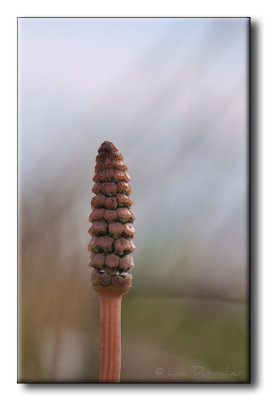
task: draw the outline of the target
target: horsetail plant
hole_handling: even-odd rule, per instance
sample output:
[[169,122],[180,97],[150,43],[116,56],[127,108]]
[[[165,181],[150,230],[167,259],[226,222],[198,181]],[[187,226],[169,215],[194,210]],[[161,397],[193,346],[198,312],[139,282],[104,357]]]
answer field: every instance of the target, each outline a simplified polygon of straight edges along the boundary
[[129,254],[135,250],[132,240],[135,236],[135,231],[132,223],[136,218],[130,209],[133,203],[129,196],[132,192],[129,184],[130,178],[126,171],[128,170],[118,149],[110,142],[106,141],[100,146],[96,160],[95,175],[93,179],[95,183],[92,190],[95,195],[91,201],[92,211],[89,218],[91,225],[89,232],[92,237],[89,243],[88,249],[91,253],[89,266],[92,266],[91,279],[94,290],[98,293],[100,301],[100,382],[120,382],[121,358],[121,304],[122,296],[131,288],[132,275],[128,272],[134,268],[133,257]]

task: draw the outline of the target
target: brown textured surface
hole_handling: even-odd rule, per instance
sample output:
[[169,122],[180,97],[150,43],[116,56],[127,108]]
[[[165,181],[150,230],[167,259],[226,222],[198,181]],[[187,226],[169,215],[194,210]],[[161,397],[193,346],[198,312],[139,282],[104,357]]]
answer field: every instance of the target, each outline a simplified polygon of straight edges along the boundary
[[129,196],[131,193],[131,188],[129,184],[130,178],[127,172],[128,168],[124,163],[122,156],[111,142],[105,141],[100,147],[96,158],[95,175],[93,179],[95,183],[92,190],[95,195],[91,201],[91,205],[92,211],[88,219],[92,223],[88,232],[92,237],[88,246],[91,256],[89,265],[93,268],[91,278],[93,286],[100,286],[104,287],[111,286],[124,289],[131,287],[132,276],[127,272],[134,268],[133,258],[129,254],[135,250],[132,240],[135,236],[135,231],[133,225],[135,217],[130,209],[133,203]]

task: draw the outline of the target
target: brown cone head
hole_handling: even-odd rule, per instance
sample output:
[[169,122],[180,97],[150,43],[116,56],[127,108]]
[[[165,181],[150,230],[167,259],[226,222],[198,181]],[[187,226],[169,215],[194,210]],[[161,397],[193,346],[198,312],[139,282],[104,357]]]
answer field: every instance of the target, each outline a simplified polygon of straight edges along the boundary
[[127,172],[128,168],[124,163],[122,156],[111,142],[105,141],[100,147],[96,158],[95,175],[93,179],[95,183],[92,190],[95,195],[91,201],[91,205],[92,211],[88,219],[92,223],[89,231],[91,238],[88,249],[91,253],[89,266],[93,268],[91,276],[93,286],[111,286],[118,288],[128,289],[131,285],[132,275],[128,272],[134,268],[134,262],[131,254],[135,249],[132,239],[135,237],[135,230],[133,224],[135,217],[130,208],[133,203],[129,196],[131,194],[130,177]]

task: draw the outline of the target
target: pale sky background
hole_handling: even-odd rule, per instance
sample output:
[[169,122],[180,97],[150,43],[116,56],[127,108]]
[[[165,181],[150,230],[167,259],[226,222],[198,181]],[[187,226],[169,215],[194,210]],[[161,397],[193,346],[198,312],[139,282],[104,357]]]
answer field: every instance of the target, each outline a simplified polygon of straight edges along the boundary
[[19,184],[21,204],[26,204],[31,211],[27,224],[35,229],[39,216],[47,213],[47,204],[65,205],[67,199],[71,199],[68,211],[59,222],[64,227],[69,224],[79,239],[65,238],[61,250],[67,254],[77,246],[87,259],[88,218],[95,158],[99,146],[103,140],[112,140],[124,156],[131,176],[136,217],[136,280],[142,283],[145,278],[154,289],[163,286],[168,290],[192,294],[200,293],[244,299],[246,295],[247,253],[246,235],[247,150],[248,111],[247,107],[248,73],[248,19],[164,19],[105,18],[87,19],[35,19],[19,19]]

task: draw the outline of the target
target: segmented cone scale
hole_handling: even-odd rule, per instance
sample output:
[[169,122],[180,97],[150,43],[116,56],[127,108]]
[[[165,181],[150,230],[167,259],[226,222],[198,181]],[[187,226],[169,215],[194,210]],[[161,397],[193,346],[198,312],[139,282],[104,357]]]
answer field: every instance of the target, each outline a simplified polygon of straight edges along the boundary
[[130,178],[127,172],[128,168],[123,161],[123,157],[115,146],[110,142],[104,141],[100,147],[96,158],[95,175],[93,179],[95,183],[92,190],[94,195],[91,201],[91,205],[92,211],[89,217],[91,224],[89,232],[92,237],[89,243],[88,250],[91,252],[89,265],[93,268],[91,278],[93,286],[110,286],[127,289],[131,286],[132,275],[128,272],[134,268],[134,262],[131,254],[135,249],[132,239],[135,237],[135,230],[133,224],[135,217],[131,210],[133,202],[130,198],[131,188],[129,184]]

